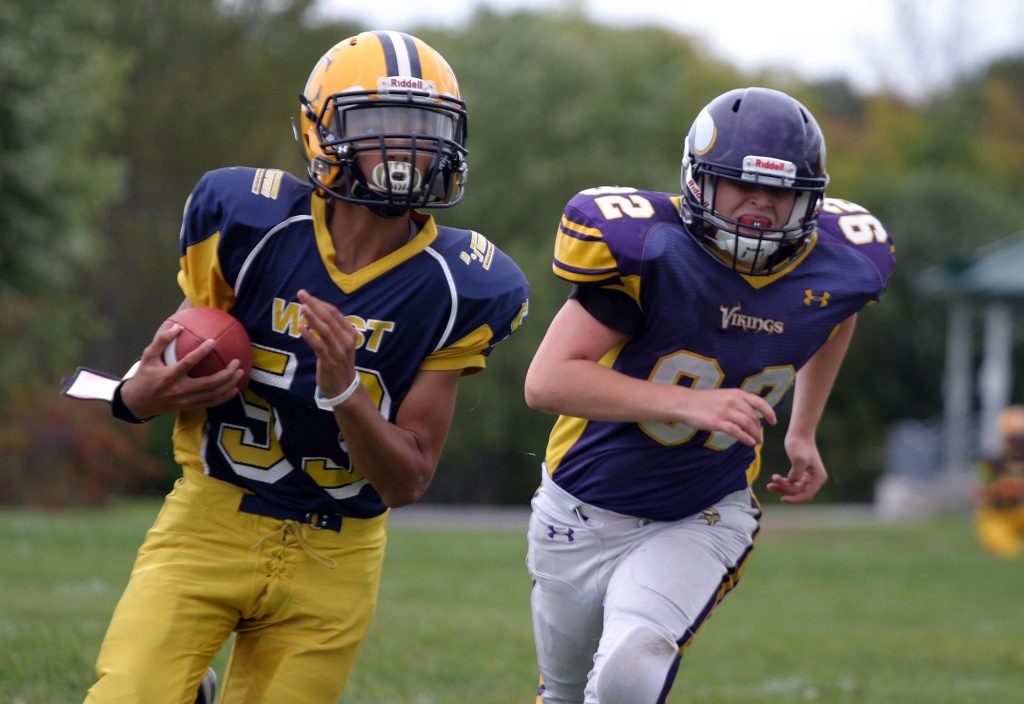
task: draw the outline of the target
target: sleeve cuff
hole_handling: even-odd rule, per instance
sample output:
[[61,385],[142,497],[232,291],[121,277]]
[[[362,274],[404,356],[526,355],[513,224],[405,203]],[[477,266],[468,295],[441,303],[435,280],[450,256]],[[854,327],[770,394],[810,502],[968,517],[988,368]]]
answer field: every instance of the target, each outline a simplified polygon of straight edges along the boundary
[[154,416],[140,419],[131,412],[124,403],[122,398],[121,391],[123,385],[126,380],[122,380],[115,389],[111,403],[111,412],[114,417],[125,422],[137,424],[147,423]]

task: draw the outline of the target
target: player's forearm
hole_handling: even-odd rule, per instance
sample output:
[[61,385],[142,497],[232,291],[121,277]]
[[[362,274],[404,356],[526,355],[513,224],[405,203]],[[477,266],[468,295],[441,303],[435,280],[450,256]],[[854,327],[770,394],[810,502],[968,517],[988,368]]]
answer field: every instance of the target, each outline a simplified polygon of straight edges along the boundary
[[345,448],[354,468],[376,489],[386,506],[395,507],[413,503],[423,495],[432,480],[440,454],[431,444],[423,442],[412,432],[386,420],[364,391],[360,391],[350,401],[335,409],[335,417],[345,441]]
[[589,360],[567,360],[548,367],[532,366],[526,380],[525,395],[527,405],[536,410],[596,420],[626,422],[653,421],[669,422],[680,421],[683,414],[680,409],[686,403],[689,390],[683,387],[634,378]]
[[851,342],[856,322],[856,314],[842,323],[834,334],[797,373],[792,412],[787,434],[813,438],[842,363]]

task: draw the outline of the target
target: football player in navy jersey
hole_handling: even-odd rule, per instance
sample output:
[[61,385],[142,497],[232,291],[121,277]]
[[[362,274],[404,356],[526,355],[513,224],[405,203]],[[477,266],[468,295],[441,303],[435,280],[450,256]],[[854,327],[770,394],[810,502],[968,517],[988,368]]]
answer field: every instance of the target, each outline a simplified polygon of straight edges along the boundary
[[187,305],[226,309],[243,323],[252,341],[253,367],[249,384],[238,393],[238,362],[211,376],[191,379],[187,371],[211,350],[208,342],[176,363],[165,366],[160,356],[178,330],[158,333],[144,351],[133,375],[118,384],[111,397],[115,415],[128,421],[177,412],[173,445],[183,472],[142,546],[103,643],[87,702],[191,703],[211,662],[233,632],[236,637],[220,701],[337,703],[375,610],[383,558],[387,509],[419,500],[430,483],[451,423],[460,376],[482,370],[493,347],[518,327],[527,313],[528,283],[515,263],[481,234],[440,226],[420,209],[452,207],[462,196],[466,169],[466,111],[455,76],[441,55],[417,38],[399,32],[362,32],[335,45],[317,63],[303,91],[296,135],[308,159],[308,183],[276,169],[227,168],[204,174],[188,200],[180,237],[180,285]]
[[528,566],[535,582],[532,596],[535,642],[542,679],[538,703],[649,704],[666,701],[684,650],[720,600],[737,584],[754,544],[761,510],[750,487],[760,468],[763,424],[776,424],[776,411],[793,388],[793,406],[784,444],[792,465],[786,474],[773,474],[767,487],[789,504],[811,500],[828,478],[815,441],[816,429],[852,335],[858,310],[880,298],[895,262],[888,233],[874,216],[854,203],[826,197],[825,140],[812,114],[791,96],[761,87],[723,93],[699,112],[684,142],[680,196],[621,187],[595,187],[577,194],[566,206],[555,238],[554,273],[574,285],[567,301],[554,317],[526,376],[525,397],[531,407],[558,414],[549,442],[530,520]]

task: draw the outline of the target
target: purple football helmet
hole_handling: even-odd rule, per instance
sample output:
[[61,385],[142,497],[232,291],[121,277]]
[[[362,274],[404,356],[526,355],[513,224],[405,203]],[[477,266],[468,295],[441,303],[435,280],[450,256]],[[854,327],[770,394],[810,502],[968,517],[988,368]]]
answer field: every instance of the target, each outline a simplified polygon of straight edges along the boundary
[[[814,117],[802,104],[787,94],[766,88],[751,87],[729,91],[713,100],[698,114],[685,140],[681,171],[683,198],[682,217],[692,235],[715,255],[715,259],[745,274],[768,275],[778,271],[804,251],[814,230],[828,180],[825,165],[826,148],[823,135]],[[796,191],[796,198],[789,220],[783,227],[754,229],[737,221],[716,213],[715,196],[718,178]]]

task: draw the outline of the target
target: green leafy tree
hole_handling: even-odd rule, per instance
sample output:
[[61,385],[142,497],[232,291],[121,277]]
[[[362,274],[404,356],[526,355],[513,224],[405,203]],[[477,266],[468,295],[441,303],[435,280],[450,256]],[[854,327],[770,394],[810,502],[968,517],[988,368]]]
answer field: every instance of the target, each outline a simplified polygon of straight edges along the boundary
[[0,228],[5,234],[0,240],[0,334],[17,344],[8,345],[0,363],[0,388],[6,393],[29,384],[51,384],[62,368],[74,358],[86,338],[100,332],[87,299],[80,297],[81,273],[93,261],[99,236],[98,223],[104,207],[120,188],[120,162],[99,148],[104,134],[117,130],[127,57],[105,38],[110,28],[109,8],[102,2],[90,3],[56,0],[48,3],[13,2],[0,5],[0,115]]
[[[10,2],[0,5],[0,190],[0,333],[6,348],[0,359],[0,391],[6,401],[0,409],[0,455],[4,456],[0,503],[29,503],[51,505],[104,502],[113,487],[136,487],[159,466],[141,451],[142,432],[113,426],[87,406],[74,406],[60,399],[58,379],[73,368],[87,342],[103,337],[106,328],[89,295],[83,295],[89,269],[97,265],[102,215],[121,187],[122,163],[103,147],[105,136],[118,131],[129,56],[110,38],[112,11],[109,3],[56,0],[46,3]],[[122,467],[132,467],[132,475],[119,474]]]

